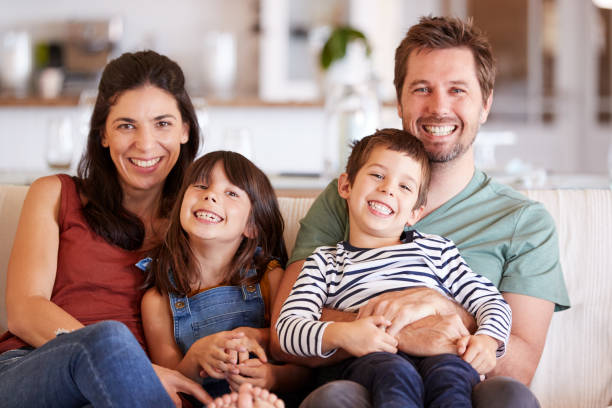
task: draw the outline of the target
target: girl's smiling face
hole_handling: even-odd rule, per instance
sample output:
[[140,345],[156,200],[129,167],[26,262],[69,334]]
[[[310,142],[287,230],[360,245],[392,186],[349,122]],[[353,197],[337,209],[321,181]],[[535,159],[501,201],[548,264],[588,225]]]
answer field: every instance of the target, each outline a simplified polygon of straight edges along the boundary
[[213,167],[207,180],[190,185],[185,192],[180,211],[180,224],[188,235],[191,243],[196,240],[212,242],[225,245],[239,245],[244,236],[251,237],[250,219],[251,207],[251,202],[247,193],[230,182],[224,170],[223,163],[219,160]]
[[161,189],[168,175],[178,160],[181,144],[187,143],[189,136],[189,128],[183,121],[175,98],[166,91],[151,85],[144,86],[121,93],[109,111],[101,144],[108,149],[112,160],[117,170],[119,181],[124,191],[139,190]]

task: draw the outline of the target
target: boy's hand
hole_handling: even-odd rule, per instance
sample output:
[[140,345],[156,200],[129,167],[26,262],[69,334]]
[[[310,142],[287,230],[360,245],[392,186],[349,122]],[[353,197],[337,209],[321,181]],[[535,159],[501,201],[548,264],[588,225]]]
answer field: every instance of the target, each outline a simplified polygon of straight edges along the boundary
[[372,316],[345,323],[337,323],[336,335],[338,339],[338,347],[342,348],[354,356],[359,357],[370,353],[382,351],[393,353],[397,353],[397,340],[384,330],[392,323],[381,316]]
[[491,371],[496,365],[496,351],[499,345],[497,340],[487,335],[471,335],[463,337],[457,341],[457,353],[463,360],[467,362],[480,374],[485,374]]

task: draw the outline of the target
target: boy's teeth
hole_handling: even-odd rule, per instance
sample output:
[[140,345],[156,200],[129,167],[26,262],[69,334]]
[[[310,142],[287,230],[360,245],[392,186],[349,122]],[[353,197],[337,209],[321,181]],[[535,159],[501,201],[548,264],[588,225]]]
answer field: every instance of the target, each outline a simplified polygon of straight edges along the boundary
[[134,164],[140,167],[146,168],[151,167],[158,163],[159,162],[161,158],[157,158],[149,160],[141,160],[133,158],[129,160]]
[[195,215],[196,215],[197,218],[204,219],[214,222],[219,222],[221,221],[221,217],[211,212],[205,211],[197,211]]
[[454,131],[455,127],[454,125],[438,126],[425,125],[424,127],[426,131],[434,135],[435,136],[445,136],[450,134]]
[[378,212],[388,215],[392,212],[391,208],[383,204],[378,202],[371,201],[367,203],[369,206]]

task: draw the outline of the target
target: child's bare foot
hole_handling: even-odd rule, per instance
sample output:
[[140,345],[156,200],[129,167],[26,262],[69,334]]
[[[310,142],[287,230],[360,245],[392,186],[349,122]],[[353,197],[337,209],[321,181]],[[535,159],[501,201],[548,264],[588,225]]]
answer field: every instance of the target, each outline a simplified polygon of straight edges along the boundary
[[224,395],[216,399],[210,404],[209,403],[208,408],[284,408],[284,403],[275,395],[266,390],[259,387],[253,387],[250,383],[245,383],[240,386],[239,391]]

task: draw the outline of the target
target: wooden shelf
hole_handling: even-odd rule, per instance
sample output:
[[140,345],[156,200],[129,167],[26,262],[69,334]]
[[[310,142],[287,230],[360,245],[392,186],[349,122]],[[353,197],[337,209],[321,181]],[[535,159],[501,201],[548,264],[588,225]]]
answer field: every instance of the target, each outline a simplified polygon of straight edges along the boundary
[[10,96],[0,96],[0,107],[56,107],[77,106],[79,99],[79,95],[63,95],[59,97],[48,99],[33,95],[21,98]]
[[[321,108],[325,105],[323,100],[309,101],[265,101],[260,99],[256,96],[240,96],[229,100],[215,99],[214,98],[208,99],[204,97],[196,95],[192,95],[192,99],[197,108],[206,107],[274,108],[306,108],[310,107],[317,108]],[[77,106],[79,102],[79,95],[62,95],[56,98],[47,99],[34,95],[21,98],[0,95],[0,107],[64,107]],[[383,106],[387,107],[391,106],[395,106],[395,102],[384,102]]]

